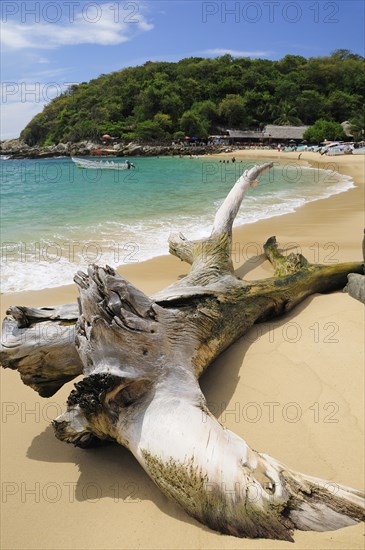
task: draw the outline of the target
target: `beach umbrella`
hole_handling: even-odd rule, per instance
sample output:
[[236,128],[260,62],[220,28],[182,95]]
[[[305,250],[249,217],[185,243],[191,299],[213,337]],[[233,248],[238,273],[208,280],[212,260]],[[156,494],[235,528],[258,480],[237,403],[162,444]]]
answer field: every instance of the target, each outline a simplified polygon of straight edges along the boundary
[[101,137],[104,139],[111,139],[111,136],[107,134],[105,134]]
[[191,138],[189,136],[185,136],[184,140],[185,139],[186,140],[190,140]]

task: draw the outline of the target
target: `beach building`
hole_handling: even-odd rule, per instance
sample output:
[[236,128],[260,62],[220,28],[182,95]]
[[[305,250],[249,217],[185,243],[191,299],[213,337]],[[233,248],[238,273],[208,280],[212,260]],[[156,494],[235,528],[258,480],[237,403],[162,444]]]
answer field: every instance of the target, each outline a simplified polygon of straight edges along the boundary
[[290,126],[266,125],[263,130],[239,130],[229,129],[222,131],[220,135],[209,136],[209,139],[215,143],[227,145],[242,145],[249,146],[266,145],[272,143],[278,143],[289,144],[289,142],[294,142],[298,144],[303,141],[303,135],[309,126]]
[[263,131],[263,138],[267,141],[286,143],[290,141],[294,141],[298,144],[303,140],[303,136],[305,132],[310,126],[290,126],[270,125],[266,125]]
[[257,145],[261,142],[263,142],[263,132],[260,130],[242,130],[244,131],[236,130],[227,130],[228,136],[229,141],[230,145],[237,144],[253,145]]

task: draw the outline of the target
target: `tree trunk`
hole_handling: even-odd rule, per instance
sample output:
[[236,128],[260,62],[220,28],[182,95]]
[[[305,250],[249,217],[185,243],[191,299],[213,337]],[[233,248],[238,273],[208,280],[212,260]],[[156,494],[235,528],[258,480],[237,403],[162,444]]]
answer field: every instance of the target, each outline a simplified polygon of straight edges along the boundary
[[[191,264],[191,274],[149,298],[110,268],[90,267],[87,275],[79,272],[74,279],[80,290],[79,312],[75,306],[37,310],[26,308],[11,308],[5,321],[5,339],[1,354],[2,366],[18,369],[24,381],[45,396],[51,395],[66,382],[82,372],[84,376],[69,396],[67,411],[53,422],[57,438],[82,447],[113,440],[129,448],[142,466],[163,492],[175,500],[193,517],[220,532],[243,537],[262,537],[292,540],[293,529],[322,531],[336,529],[364,519],[363,499],[358,491],[338,486],[335,494],[326,488],[326,482],[293,471],[269,456],[250,449],[246,442],[222,426],[210,413],[197,379],[218,355],[241,336],[255,323],[275,317],[289,311],[310,294],[344,288],[349,273],[362,273],[362,263],[339,264],[330,266],[312,265],[301,255],[281,256],[274,236],[265,243],[265,253],[275,269],[273,278],[247,283],[235,277],[231,258],[232,225],[245,193],[261,173],[273,165],[269,163],[252,169],[241,176],[216,214],[211,235],[206,240],[190,241],[181,235],[170,237],[170,252]],[[41,325],[45,327],[55,326],[59,335],[53,342],[36,336],[36,329]]]

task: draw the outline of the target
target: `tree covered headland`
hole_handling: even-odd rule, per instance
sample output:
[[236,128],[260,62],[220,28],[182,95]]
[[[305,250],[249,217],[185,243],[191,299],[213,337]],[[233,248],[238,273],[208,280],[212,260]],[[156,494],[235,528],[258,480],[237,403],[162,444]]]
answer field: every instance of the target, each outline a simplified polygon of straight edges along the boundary
[[271,123],[284,125],[313,124],[318,120],[338,122],[350,120],[356,123],[361,115],[365,88],[365,58],[345,50],[338,50],[328,57],[306,58],[289,54],[279,61],[261,59],[233,58],[228,55],[213,59],[199,58],[186,58],[176,63],[162,62],[148,62],[141,66],[102,75],[90,82],[72,86],[63,94],[51,101],[40,114],[36,115],[21,133],[21,137],[30,145],[46,145],[97,138],[106,133],[127,140],[162,141],[185,136],[204,138],[222,128],[244,129],[261,127]]

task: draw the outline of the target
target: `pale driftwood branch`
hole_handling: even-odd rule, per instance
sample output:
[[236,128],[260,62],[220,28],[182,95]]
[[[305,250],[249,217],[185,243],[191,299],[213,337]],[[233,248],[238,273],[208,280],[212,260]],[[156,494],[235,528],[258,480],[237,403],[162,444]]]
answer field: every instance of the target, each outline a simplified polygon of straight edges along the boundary
[[57,306],[37,309],[24,307],[10,307],[2,326],[2,341],[0,351],[0,365],[18,371],[23,382],[37,391],[43,397],[50,397],[60,389],[63,385],[82,373],[82,363],[75,347],[75,324],[79,314],[78,304],[70,304],[62,306]]
[[188,262],[186,263],[192,264],[193,260],[193,252],[192,250],[194,246],[194,242],[186,239],[182,233],[177,234],[173,234],[169,236],[169,250],[170,254],[174,255],[183,261]]
[[36,323],[49,320],[64,322],[65,324],[69,321],[74,321],[78,318],[79,310],[77,304],[66,304],[66,305],[37,308],[33,308],[22,306],[12,306],[7,310],[7,314],[12,316],[16,320],[18,328],[24,328]]
[[[68,400],[67,411],[53,422],[57,438],[82,447],[113,440],[129,448],[142,466],[164,493],[174,499],[191,515],[215,530],[237,536],[262,537],[292,540],[292,529],[324,531],[350,525],[364,518],[363,497],[357,490],[338,486],[335,494],[327,489],[325,481],[295,472],[268,456],[251,449],[245,441],[223,427],[210,413],[198,383],[199,376],[216,357],[255,323],[283,314],[314,292],[325,292],[344,287],[349,272],[362,273],[362,263],[353,263],[324,266],[311,265],[303,257],[291,255],[286,258],[278,251],[275,237],[265,244],[266,255],[275,267],[275,276],[261,281],[245,282],[235,277],[230,253],[232,225],[245,192],[267,165],[251,170],[241,177],[217,213],[211,236],[205,240],[189,241],[182,236],[170,238],[170,251],[192,265],[186,277],[151,297],[146,296],[112,269],[90,266],[88,274],[78,273],[75,279],[80,291],[80,315],[77,322],[75,343],[83,366],[84,379],[77,383]],[[31,331],[39,323],[35,321],[21,331]],[[18,309],[13,311],[22,324],[26,323]],[[56,375],[46,368],[52,384]],[[35,375],[36,371],[33,363],[29,369]]]
[[249,170],[243,173],[229,193],[221,206],[216,213],[212,231],[212,235],[223,233],[231,235],[233,223],[236,217],[242,201],[245,194],[252,186],[256,185],[259,175],[273,166],[273,161],[259,166],[255,166]]

